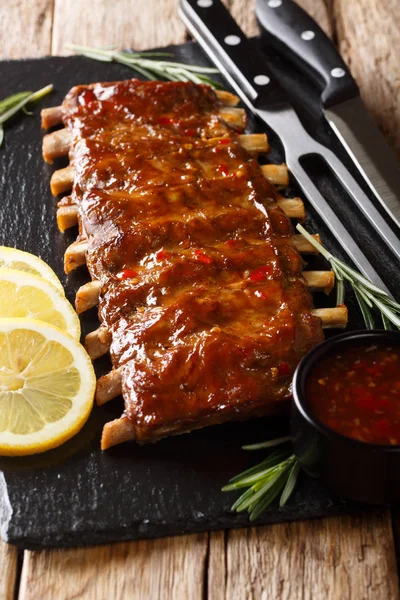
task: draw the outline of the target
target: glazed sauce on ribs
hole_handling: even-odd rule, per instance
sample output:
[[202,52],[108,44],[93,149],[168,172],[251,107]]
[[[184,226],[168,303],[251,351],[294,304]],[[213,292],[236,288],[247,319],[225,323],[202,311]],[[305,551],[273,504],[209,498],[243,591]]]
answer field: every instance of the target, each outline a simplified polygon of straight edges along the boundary
[[400,348],[391,347],[386,344],[373,344],[369,343],[346,347],[335,353],[320,360],[313,369],[307,381],[307,399],[314,415],[324,424],[345,436],[358,440],[377,444],[400,445]]
[[64,121],[74,134],[70,157],[76,173],[73,196],[80,210],[81,235],[88,238],[87,264],[93,278],[102,281],[99,315],[112,336],[111,357],[115,368],[123,365],[123,392],[127,415],[134,425],[137,442],[144,442],[211,424],[269,414],[290,396],[291,375],[300,358],[323,337],[319,319],[311,316],[312,298],[301,275],[303,263],[292,243],[293,232],[290,222],[277,206],[275,189],[261,175],[257,161],[239,145],[238,135],[245,125],[236,130],[221,119],[219,101],[209,86],[181,83],[142,82],[132,80],[74,88],[63,103]]

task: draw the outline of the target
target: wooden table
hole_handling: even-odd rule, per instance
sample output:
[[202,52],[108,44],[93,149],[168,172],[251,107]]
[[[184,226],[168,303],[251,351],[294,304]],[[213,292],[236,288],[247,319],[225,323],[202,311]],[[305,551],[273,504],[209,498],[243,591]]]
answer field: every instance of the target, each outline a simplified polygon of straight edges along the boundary
[[[272,599],[393,600],[399,598],[396,549],[400,528],[399,518],[388,510],[377,510],[367,514],[185,536],[80,549],[18,552],[0,541],[0,598],[27,600],[97,599],[194,600],[208,598],[214,600]],[[64,45],[69,42],[101,46],[113,45],[141,49],[186,41],[187,34],[176,14],[177,0],[9,0],[1,5],[0,33],[2,58],[14,58],[66,54]],[[337,43],[360,86],[366,103],[396,150],[400,152],[400,63],[400,38],[398,30],[399,0],[300,0],[302,4]],[[253,10],[254,0],[227,0],[232,12],[248,34],[255,35],[257,31]]]

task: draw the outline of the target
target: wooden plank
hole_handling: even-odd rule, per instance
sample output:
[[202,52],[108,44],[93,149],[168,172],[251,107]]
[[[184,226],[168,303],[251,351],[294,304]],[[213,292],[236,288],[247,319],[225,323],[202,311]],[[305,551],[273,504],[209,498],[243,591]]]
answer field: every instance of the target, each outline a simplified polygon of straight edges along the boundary
[[168,538],[69,550],[58,550],[35,552],[26,552],[21,577],[19,600],[69,600],[73,598],[97,600],[101,598],[147,600],[151,599],[174,600],[181,599],[202,600],[203,595],[208,541],[208,533]]
[[12,600],[14,596],[14,591],[16,582],[17,564],[17,552],[16,548],[9,546],[0,539],[0,595],[3,600]]
[[[229,7],[232,14],[247,35],[251,36],[258,35],[259,31],[254,11],[255,7],[255,0],[248,0],[244,2],[243,0],[224,0]],[[297,0],[297,3],[313,17],[331,38],[333,34],[333,23],[324,0]]]
[[[227,532],[225,545],[219,536],[214,539],[214,550],[210,549],[210,556],[208,598],[214,600],[265,598],[296,600],[310,600],[322,598],[326,600],[350,600],[354,599],[395,600],[399,598],[398,583],[390,514],[388,510],[371,514],[289,523]],[[221,572],[216,574],[217,563]]]
[[11,1],[2,2],[0,25],[0,34],[1,44],[0,55],[2,59],[11,58],[36,57],[49,54],[51,43],[51,32],[53,8],[53,0],[36,0],[32,2],[25,0],[15,0]]
[[[0,49],[0,59],[8,59],[31,57],[36,57],[48,54],[50,50],[53,6],[53,0],[37,0],[30,2],[23,0],[14,0],[16,1],[3,3],[1,12],[0,27],[0,38],[2,42]],[[13,600],[16,582],[17,566],[17,550],[0,540],[0,595],[3,600]]]
[[366,105],[387,137],[389,142],[400,157],[400,105],[399,101],[400,61],[399,11],[400,7],[398,0],[388,0],[383,3],[379,0],[357,0],[357,2],[348,2],[348,0],[336,0],[334,4],[339,48],[361,90],[361,94]]
[[71,53],[65,48],[66,44],[71,43],[101,47],[110,46],[132,48],[137,50],[172,44],[182,43],[187,38],[185,28],[177,13],[177,0],[159,0],[151,2],[150,0],[115,0],[111,3],[107,0],[94,0],[90,2],[83,0],[75,0],[69,3],[62,0],[55,0],[52,48],[52,54],[61,55]]

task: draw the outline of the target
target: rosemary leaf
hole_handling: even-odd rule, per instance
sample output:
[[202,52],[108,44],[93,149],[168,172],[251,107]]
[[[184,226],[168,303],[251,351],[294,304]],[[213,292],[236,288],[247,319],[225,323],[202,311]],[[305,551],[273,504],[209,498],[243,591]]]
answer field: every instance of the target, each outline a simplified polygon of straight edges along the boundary
[[350,267],[345,263],[336,257],[332,257],[332,260],[334,260],[335,264],[339,265],[343,272],[363,285],[372,292],[376,294],[388,297],[388,294],[360,273],[354,269]]
[[256,450],[274,447],[276,446],[290,441],[290,436],[286,436],[284,437],[278,438],[264,442],[248,445],[242,446],[242,449],[247,450]]
[[273,466],[275,467],[270,467],[262,471],[257,472],[254,474],[245,478],[243,478],[235,483],[229,484],[225,487],[223,491],[232,491],[246,487],[252,486],[262,482],[262,485],[271,479],[274,475],[276,470],[279,470],[279,466]]
[[359,286],[355,289],[357,289],[357,293],[361,296],[369,308],[373,308],[373,304],[372,299],[373,301],[373,297],[363,286]]
[[348,281],[352,287],[359,305],[365,324],[368,329],[374,328],[375,324],[373,316],[372,309],[376,308],[379,310],[385,329],[389,329],[393,325],[400,329],[400,304],[390,297],[388,293],[372,282],[356,270],[349,266],[341,260],[332,255],[299,224],[295,227],[314,247],[318,249],[325,258],[330,262],[335,273],[337,285],[337,301],[344,299],[344,289],[343,291],[344,280]]
[[21,110],[24,110],[27,104],[37,101],[49,93],[53,90],[53,86],[51,84],[35,92],[21,92],[8,97],[0,102],[0,147],[4,138],[4,133],[3,124],[10,119]]
[[256,505],[253,506],[249,516],[250,521],[254,521],[272,502],[281,491],[285,483],[285,473],[282,473],[280,477],[275,481],[275,486],[270,488],[263,496]]
[[208,77],[209,74],[214,74],[219,73],[218,69],[211,67],[205,67],[197,66],[166,60],[158,60],[159,57],[173,57],[172,53],[124,52],[113,49],[102,49],[70,44],[66,47],[88,58],[108,62],[118,62],[135,70],[148,79],[152,80],[162,78],[173,81],[191,81],[195,83],[205,83],[215,88],[222,87],[218,83]]
[[[279,467],[289,456],[288,451],[284,454],[281,454],[278,458],[274,457],[270,460],[267,459],[255,467],[244,472],[232,479],[230,481],[221,491],[233,491],[250,485],[254,485],[258,482],[263,481],[268,478],[273,474],[275,468]],[[262,464],[264,468],[260,468]]]
[[[232,506],[231,509],[232,512],[235,512],[239,507],[242,503],[254,494],[254,492],[252,488],[250,488],[244,492],[235,502]],[[224,491],[223,488],[222,491]]]
[[[230,479],[229,484],[239,481],[244,478],[258,471],[264,470],[265,468],[274,466],[287,459],[290,453],[286,451],[282,452],[275,451],[269,455],[266,459],[260,463],[244,471]],[[225,489],[222,491],[226,491]]]
[[390,309],[385,303],[378,299],[375,299],[374,302],[381,312],[388,320],[399,328],[400,328],[400,317],[398,316],[392,311]]
[[345,288],[343,278],[339,277],[335,272],[336,284],[336,305],[338,306],[344,304],[345,298]]
[[367,304],[357,288],[355,288],[354,291],[357,300],[364,320],[365,325],[367,329],[373,329],[374,327],[374,321],[371,313]]
[[8,110],[13,107],[21,101],[28,97],[31,93],[32,92],[20,92],[15,94],[14,94],[0,101],[0,115],[7,111]]
[[285,505],[292,494],[295,488],[297,481],[298,476],[300,472],[300,463],[296,460],[289,471],[289,475],[282,493],[280,498],[279,505],[281,509]]
[[329,262],[331,260],[332,256],[312,235],[308,233],[304,227],[299,223],[296,225],[296,229],[315,247]]
[[[232,491],[245,487],[249,488],[242,493],[232,506],[231,511],[241,512],[248,510],[251,520],[257,518],[261,513],[274,499],[281,491],[280,506],[285,504],[295,488],[300,468],[297,458],[285,450],[275,450],[262,462],[231,479],[230,483],[221,490],[226,491]],[[287,437],[255,445],[259,447],[271,447],[279,444],[285,449],[288,439]]]
[[388,318],[383,314],[381,316],[383,325],[385,330],[393,330],[394,328]]
[[275,485],[279,480],[282,474],[282,469],[280,469],[275,472],[273,477],[272,477],[265,483],[261,487],[255,494],[248,498],[237,508],[237,512],[241,512],[247,509],[253,504],[257,503],[271,488],[275,487]]

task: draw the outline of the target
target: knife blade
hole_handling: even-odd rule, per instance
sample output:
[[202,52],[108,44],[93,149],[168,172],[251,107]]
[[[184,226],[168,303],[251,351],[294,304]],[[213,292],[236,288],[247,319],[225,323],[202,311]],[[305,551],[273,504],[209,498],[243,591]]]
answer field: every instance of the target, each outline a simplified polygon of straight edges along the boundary
[[358,88],[348,69],[330,40],[314,20],[299,6],[291,0],[256,0],[256,15],[266,41],[307,73],[321,89],[321,102],[323,113],[377,199],[396,225],[400,228],[400,165],[375,122],[368,112],[360,96]]
[[[268,71],[262,54],[256,51],[220,0],[181,0],[179,12],[189,31],[220,70],[236,92],[250,110],[276,132],[284,146],[287,165],[310,202],[360,271],[383,289],[388,291],[381,278],[333,210],[312,181],[300,162],[301,157],[310,154],[322,155],[354,199],[365,201],[374,214],[369,216],[371,221],[377,216],[380,222],[375,224],[381,236],[400,259],[400,249],[397,238],[379,214],[351,175],[333,152],[315,140],[307,133],[289,102],[285,93]],[[379,229],[383,221],[384,231]]]

